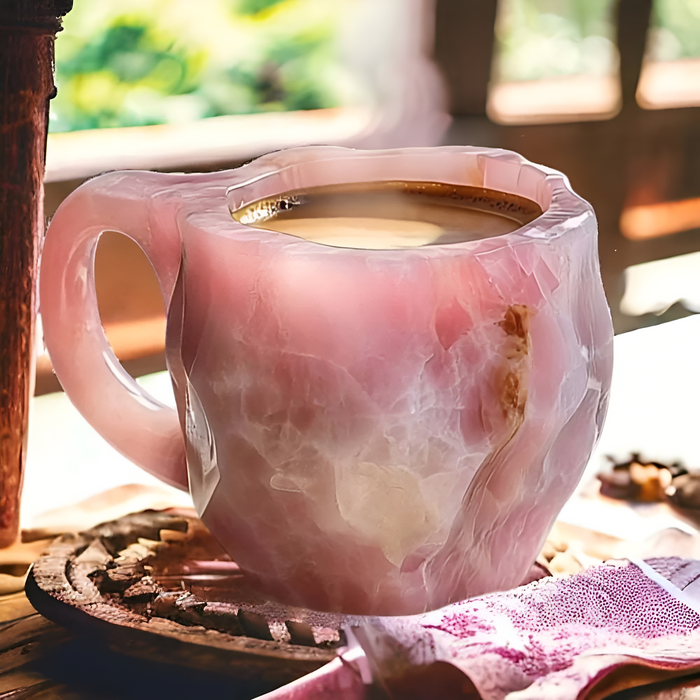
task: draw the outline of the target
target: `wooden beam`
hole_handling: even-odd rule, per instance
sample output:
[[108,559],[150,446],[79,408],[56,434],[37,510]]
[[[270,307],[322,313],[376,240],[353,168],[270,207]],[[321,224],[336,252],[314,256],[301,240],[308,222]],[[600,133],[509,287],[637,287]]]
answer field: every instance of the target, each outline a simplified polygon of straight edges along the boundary
[[497,6],[497,0],[437,0],[435,19],[435,58],[446,81],[450,98],[450,112],[454,115],[485,115],[488,89],[490,80]]
[[617,15],[617,41],[620,58],[620,74],[623,109],[637,109],[636,93],[647,43],[647,37],[653,0],[618,0]]

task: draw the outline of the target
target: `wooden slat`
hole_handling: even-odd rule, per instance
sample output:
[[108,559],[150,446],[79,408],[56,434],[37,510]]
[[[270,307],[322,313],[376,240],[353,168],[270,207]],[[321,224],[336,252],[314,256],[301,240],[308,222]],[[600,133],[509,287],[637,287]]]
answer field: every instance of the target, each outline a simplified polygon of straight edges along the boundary
[[488,101],[488,115],[494,122],[505,125],[512,124],[518,125],[575,122],[590,120],[607,120],[613,117],[620,109],[621,98],[618,80],[615,75],[577,75],[575,76],[561,76],[532,81],[498,83],[491,88]]
[[343,143],[356,137],[368,127],[373,117],[371,111],[359,108],[336,108],[303,111],[224,116],[200,120],[193,123],[91,130],[51,134],[48,141],[46,181],[50,183],[69,180],[81,180],[111,169],[200,170],[204,168],[231,167],[272,150],[314,143]]

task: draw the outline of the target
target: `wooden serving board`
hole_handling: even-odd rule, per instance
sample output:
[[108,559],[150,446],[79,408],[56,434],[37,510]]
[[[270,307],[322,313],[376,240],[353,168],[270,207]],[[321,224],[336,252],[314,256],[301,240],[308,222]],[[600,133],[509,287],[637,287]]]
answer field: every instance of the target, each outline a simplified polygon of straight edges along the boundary
[[344,644],[342,625],[355,619],[282,606],[261,597],[247,585],[245,577],[191,511],[145,512],[130,515],[77,534],[66,534],[58,538],[34,564],[26,582],[26,595],[40,614],[78,634],[97,638],[113,651],[157,663],[170,664],[223,674],[263,690],[280,686],[314,670],[333,659],[337,648]]

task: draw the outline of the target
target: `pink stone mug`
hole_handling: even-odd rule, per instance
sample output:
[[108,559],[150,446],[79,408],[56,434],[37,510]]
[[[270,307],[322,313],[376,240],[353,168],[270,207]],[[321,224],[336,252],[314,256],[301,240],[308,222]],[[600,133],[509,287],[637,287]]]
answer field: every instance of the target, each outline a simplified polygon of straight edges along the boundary
[[[601,430],[607,405],[612,365],[612,325],[599,274],[596,219],[590,205],[573,193],[565,177],[508,151],[466,147],[362,151],[331,147],[308,147],[273,153],[232,171],[193,175],[114,171],[86,182],[62,203],[47,232],[41,267],[41,309],[46,343],[57,375],[75,406],[115,448],[158,478],[190,491],[202,520],[258,587],[287,604],[362,614],[409,614],[522,582],[558,512],[575,487]],[[467,242],[389,250],[340,248],[243,225],[232,218],[231,211],[258,199],[318,185],[398,180],[471,185],[523,196],[539,204],[544,214],[512,233]],[[93,264],[98,237],[106,229],[121,232],[140,244],[155,269],[167,308],[166,355],[178,411],[156,402],[125,373],[105,339],[96,303]]]

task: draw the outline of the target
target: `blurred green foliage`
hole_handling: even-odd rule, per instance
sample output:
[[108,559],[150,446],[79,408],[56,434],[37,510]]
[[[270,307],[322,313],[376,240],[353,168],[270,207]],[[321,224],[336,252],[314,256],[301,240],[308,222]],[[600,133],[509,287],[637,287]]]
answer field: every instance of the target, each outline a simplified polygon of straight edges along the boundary
[[[352,90],[352,79],[336,53],[342,15],[352,0],[196,0],[76,0],[56,44],[57,97],[51,103],[50,130],[55,131],[182,122],[213,116],[269,111],[314,109],[340,105]],[[497,33],[498,46],[496,72],[500,80],[534,80],[545,76],[613,73],[617,59],[612,18],[615,0],[500,0]],[[655,0],[649,56],[658,61],[700,56],[700,0]]]
[[[499,60],[496,69],[499,79],[508,81],[533,80],[549,76],[580,74],[604,74],[613,72],[616,68],[617,54],[613,21],[614,0],[500,0],[497,34]],[[650,34],[649,53],[653,60],[675,60],[681,58],[700,56],[700,0],[655,0],[653,24]]]
[[238,5],[238,12],[242,15],[252,15],[268,9],[284,1],[285,0],[241,0]]
[[700,0],[656,0],[654,4],[654,14],[653,21],[655,32],[652,47],[652,55],[656,60],[665,61],[687,58],[700,57]]
[[611,0],[502,0],[497,30],[500,58],[497,70],[500,79],[509,81],[534,80],[547,76],[566,75],[587,73],[604,74],[609,72],[615,55],[611,19],[612,5]]
[[56,44],[56,70],[58,94],[51,104],[50,130],[58,131],[182,122],[218,115],[331,107],[342,103],[345,76],[335,51],[335,39],[344,2],[327,3],[322,0],[197,0],[196,5],[189,0],[76,0]]

